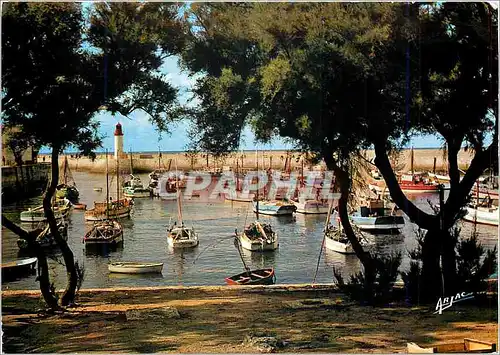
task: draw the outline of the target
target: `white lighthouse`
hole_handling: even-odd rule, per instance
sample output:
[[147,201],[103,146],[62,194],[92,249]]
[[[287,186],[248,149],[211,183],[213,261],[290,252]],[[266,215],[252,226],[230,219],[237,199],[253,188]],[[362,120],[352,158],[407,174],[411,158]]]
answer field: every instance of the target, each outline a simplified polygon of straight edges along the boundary
[[123,136],[122,127],[120,123],[118,123],[115,128],[114,137],[114,148],[115,146],[114,154],[114,158],[117,159],[122,157],[123,155]]

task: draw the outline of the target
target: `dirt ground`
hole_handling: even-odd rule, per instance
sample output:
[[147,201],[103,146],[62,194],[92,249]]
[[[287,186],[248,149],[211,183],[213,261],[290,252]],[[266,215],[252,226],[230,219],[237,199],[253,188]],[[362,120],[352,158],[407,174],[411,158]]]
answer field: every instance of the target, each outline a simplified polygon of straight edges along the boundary
[[[78,306],[62,314],[49,315],[36,313],[42,305],[39,293],[31,291],[2,291],[3,352],[12,353],[104,352],[137,353],[171,352],[180,353],[225,353],[260,352],[259,348],[244,342],[246,334],[275,336],[285,343],[277,352],[383,353],[406,352],[406,342],[414,342],[422,346],[461,341],[466,337],[497,343],[498,325],[496,297],[482,306],[459,303],[443,311],[442,315],[433,314],[435,307],[394,305],[383,308],[363,307],[348,301],[329,287],[270,287],[183,287],[101,290],[82,290],[78,297]],[[165,308],[176,311],[174,316],[155,316],[152,309]]]

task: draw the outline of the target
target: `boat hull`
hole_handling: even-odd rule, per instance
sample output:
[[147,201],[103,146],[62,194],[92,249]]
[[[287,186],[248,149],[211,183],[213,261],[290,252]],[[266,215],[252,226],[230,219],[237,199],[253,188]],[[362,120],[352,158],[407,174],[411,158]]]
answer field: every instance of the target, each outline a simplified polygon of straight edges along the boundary
[[226,278],[225,279],[226,284],[231,285],[269,285],[275,283],[275,274],[274,269],[262,269],[246,272],[233,276]]
[[295,212],[296,208],[294,204],[285,204],[281,205],[273,203],[265,202],[263,203],[259,202],[258,211],[257,210],[257,203],[253,201],[253,209],[254,213],[257,213],[265,215],[278,216],[291,215]]
[[328,204],[317,201],[311,200],[313,201],[299,202],[293,202],[296,207],[296,213],[309,214],[327,214],[329,209],[329,205]]
[[262,240],[252,240],[245,235],[243,232],[238,238],[241,244],[242,248],[250,251],[257,252],[273,251],[279,248],[278,238],[276,236],[270,243]]
[[164,263],[143,263],[121,262],[112,263],[108,264],[108,268],[109,272],[115,273],[130,274],[135,274],[158,273],[162,273]]
[[28,258],[14,261],[5,263],[4,262],[1,266],[2,277],[2,281],[7,281],[36,272],[35,269],[37,261],[37,258],[33,257],[34,258]]
[[372,232],[399,232],[401,228],[404,228],[405,224],[404,220],[402,216],[388,216],[372,217],[350,216],[351,220],[354,225],[361,230],[364,230]]
[[330,250],[340,253],[345,254],[355,254],[351,244],[348,244],[340,242],[328,237],[325,237],[325,247]]
[[487,225],[495,226],[499,226],[499,209],[491,209],[487,210],[475,209],[467,206],[467,214],[462,218],[469,222]]
[[[193,229],[185,227],[173,227],[169,232],[167,238],[167,244],[171,247],[175,249],[180,248],[193,248],[199,245],[199,241],[197,233]],[[179,238],[179,234],[181,235]]]

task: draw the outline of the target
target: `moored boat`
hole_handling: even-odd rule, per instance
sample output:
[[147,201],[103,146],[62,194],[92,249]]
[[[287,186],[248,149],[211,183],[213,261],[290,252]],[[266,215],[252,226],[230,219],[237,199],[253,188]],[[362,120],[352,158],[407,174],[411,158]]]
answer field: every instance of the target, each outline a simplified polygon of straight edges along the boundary
[[33,258],[28,258],[7,262],[1,264],[1,268],[2,276],[3,281],[13,279],[17,277],[23,276],[29,273],[34,273],[37,261],[37,257],[31,257]]
[[[21,212],[20,217],[21,222],[43,222],[47,220],[45,216],[45,212],[44,211],[43,206],[38,206],[38,207]],[[59,200],[56,200],[52,208],[56,220],[62,219],[66,217],[69,213],[71,206],[71,202],[67,199],[63,199]]]
[[309,214],[327,214],[329,209],[329,203],[315,199],[300,199],[297,201],[293,201],[296,208],[296,213]]
[[386,232],[393,233],[399,233],[401,228],[403,228],[405,224],[404,217],[395,215],[394,210],[391,210],[385,207],[384,201],[380,199],[368,199],[363,201],[358,211],[354,214],[350,216],[351,221],[355,226],[361,230],[365,230],[374,233],[378,232],[382,233]]
[[278,216],[291,215],[296,211],[297,207],[291,202],[284,200],[281,201],[277,200],[273,200],[269,201],[259,201],[257,204],[257,201],[253,201],[253,212],[266,215]]
[[[38,229],[40,232],[36,240],[39,245],[44,248],[48,248],[57,246],[57,243],[52,234],[50,230],[50,227],[47,223],[42,229]],[[58,222],[57,226],[60,234],[64,241],[68,241],[68,223],[64,220]],[[18,248],[22,250],[28,247],[27,241],[20,238],[17,241]]]
[[275,273],[273,268],[266,268],[268,269],[249,270],[239,274],[229,277],[225,278],[226,283],[229,285],[269,285],[275,283]]
[[278,240],[277,234],[273,230],[270,224],[262,224],[258,221],[255,221],[245,228],[242,233],[238,234],[236,230],[236,236],[239,240],[243,249],[259,252],[268,251],[273,251],[277,249],[279,245]]
[[495,226],[499,226],[499,210],[498,206],[496,206],[489,204],[491,205],[471,205],[466,207],[467,212],[463,219],[470,222],[475,223],[488,225]]
[[[355,254],[353,247],[349,240],[341,228],[337,228],[332,226],[328,226],[330,227],[325,231],[325,247],[330,250],[340,253],[345,254]],[[369,250],[373,245],[362,238],[358,238],[361,245],[365,251]]]
[[108,264],[108,270],[113,273],[134,274],[157,273],[161,273],[163,268],[163,263],[139,262],[115,262]]
[[95,223],[89,231],[85,234],[84,238],[84,242],[86,246],[91,245],[108,244],[115,245],[119,243],[123,242],[123,229],[120,223],[116,221],[112,220],[107,220]]
[[115,219],[120,218],[129,217],[132,209],[133,203],[129,198],[125,198],[117,201],[110,201],[109,203],[103,202],[94,202],[94,208],[90,209],[85,212],[85,221],[103,221],[109,218]]
[[67,156],[65,156],[63,165],[62,165],[60,173],[59,180],[62,183],[57,186],[56,191],[56,198],[62,199],[65,198],[69,199],[71,201],[77,201],[79,197],[79,192],[77,188],[71,172],[69,166]]

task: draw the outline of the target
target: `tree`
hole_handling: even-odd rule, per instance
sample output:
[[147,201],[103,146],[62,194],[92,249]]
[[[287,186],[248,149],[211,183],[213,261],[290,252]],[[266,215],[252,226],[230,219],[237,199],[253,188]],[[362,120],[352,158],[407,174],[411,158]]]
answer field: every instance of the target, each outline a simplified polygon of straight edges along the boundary
[[103,109],[127,115],[136,110],[141,110],[147,113],[160,130],[167,130],[167,113],[175,106],[176,90],[158,73],[163,57],[177,50],[182,42],[182,27],[176,20],[177,8],[174,4],[106,3],[94,4],[86,19],[80,3],[15,3],[3,6],[2,51],[3,68],[2,75],[4,94],[2,99],[3,109],[2,117],[7,127],[21,126],[24,135],[38,144],[51,147],[52,169],[50,183],[43,197],[44,210],[52,233],[62,252],[68,276],[68,283],[61,301],[63,306],[73,303],[78,280],[73,254],[64,239],[60,236],[51,206],[51,202],[58,184],[58,156],[67,146],[75,146],[87,155],[101,143],[97,131],[99,124],[93,117],[96,112]]
[[[407,84],[407,90],[414,90],[415,94],[407,97],[407,129],[440,135],[446,143],[449,175],[451,179],[449,196],[438,214],[431,215],[416,207],[402,192],[387,156],[389,136],[379,129],[371,139],[374,144],[376,155],[375,163],[387,183],[392,198],[415,223],[428,231],[424,239],[422,251],[423,267],[422,294],[431,299],[443,290],[449,295],[455,292],[457,266],[455,258],[456,240],[450,231],[459,217],[473,185],[482,173],[492,165],[498,164],[498,73],[497,22],[496,11],[484,3],[444,3],[440,5],[417,4],[410,9],[419,20],[419,32],[408,45],[407,50],[414,53],[408,60],[407,76],[417,77],[406,82],[416,81],[418,85]],[[458,165],[458,154],[463,145],[474,151],[474,158],[461,182]],[[444,285],[440,284],[442,272]],[[492,141],[488,145],[488,133]],[[442,256],[442,271],[439,263]]]
[[[431,297],[441,289],[438,263],[441,252],[441,232],[447,230],[457,219],[474,182],[489,163],[489,157],[496,157],[497,133],[493,134],[493,144],[485,148],[485,132],[497,126],[498,115],[495,111],[497,92],[496,18],[487,5],[476,3],[430,5],[426,4],[353,3],[303,4],[246,4],[197,4],[192,6],[188,18],[191,24],[190,40],[183,56],[184,65],[192,71],[206,74],[196,82],[195,94],[200,101],[200,109],[189,112],[199,128],[194,138],[205,149],[218,154],[237,148],[243,127],[248,123],[252,126],[259,140],[268,140],[275,135],[291,138],[301,149],[319,154],[335,173],[342,196],[339,202],[341,222],[367,272],[372,262],[356,242],[345,208],[350,190],[354,167],[353,157],[363,149],[373,145],[376,152],[375,163],[382,173],[394,200],[416,224],[429,231],[426,241],[425,273],[432,282],[424,282],[429,288]],[[387,154],[403,145],[414,133],[439,133],[447,143],[452,187],[444,209],[437,215],[429,215],[412,204],[402,193]],[[464,141],[477,152],[465,178],[458,184],[457,153]],[[451,285],[456,267],[451,238],[444,238],[445,284]]]
[[[376,53],[383,55],[385,48],[382,43],[391,42],[400,36],[396,21],[402,19],[403,7],[393,4],[350,4],[334,3],[312,4],[268,4],[198,4],[192,8],[193,19],[191,38],[183,58],[186,66],[195,72],[202,71],[207,74],[198,80],[195,92],[201,103],[199,111],[191,112],[199,129],[195,137],[204,149],[220,154],[237,148],[244,125],[250,123],[260,141],[268,141],[274,134],[292,139],[300,150],[314,153],[324,159],[329,170],[333,170],[341,193],[339,211],[343,227],[367,273],[372,273],[374,266],[370,255],[364,252],[356,237],[348,219],[347,204],[351,190],[351,178],[357,165],[354,158],[363,148],[368,146],[366,113],[364,105],[359,105],[360,98],[376,102],[381,95],[365,98],[367,87],[383,88],[385,82],[375,76],[382,71],[381,64],[371,59]],[[367,274],[367,283],[374,279]]]

